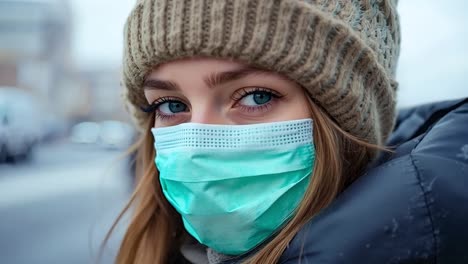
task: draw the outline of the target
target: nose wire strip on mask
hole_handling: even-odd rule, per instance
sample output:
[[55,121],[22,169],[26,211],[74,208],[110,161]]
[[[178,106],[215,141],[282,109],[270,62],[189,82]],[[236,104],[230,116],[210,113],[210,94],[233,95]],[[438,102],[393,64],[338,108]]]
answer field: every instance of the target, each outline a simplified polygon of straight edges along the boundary
[[312,143],[312,119],[299,120],[271,123],[256,125],[210,125],[189,123],[167,128],[159,128],[153,129],[156,149],[161,151],[168,149],[181,147],[202,148],[242,149],[251,148],[267,148],[281,146],[288,147]]

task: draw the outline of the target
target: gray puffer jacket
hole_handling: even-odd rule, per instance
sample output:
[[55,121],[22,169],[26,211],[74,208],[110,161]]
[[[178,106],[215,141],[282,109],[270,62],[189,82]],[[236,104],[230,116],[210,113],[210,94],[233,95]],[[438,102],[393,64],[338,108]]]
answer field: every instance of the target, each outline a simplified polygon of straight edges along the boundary
[[295,238],[283,255],[280,262],[285,264],[330,263],[368,263],[372,264],[399,263],[468,264],[468,99],[431,104],[407,110],[400,111],[394,133],[389,140],[388,146],[398,146],[393,154],[384,156],[363,176],[350,186],[332,205],[306,225]]

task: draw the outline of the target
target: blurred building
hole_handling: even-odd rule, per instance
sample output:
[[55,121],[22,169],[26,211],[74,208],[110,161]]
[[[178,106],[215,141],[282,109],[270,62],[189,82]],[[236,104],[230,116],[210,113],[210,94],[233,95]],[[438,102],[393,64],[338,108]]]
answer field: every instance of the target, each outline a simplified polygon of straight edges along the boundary
[[90,88],[90,120],[99,121],[109,119],[123,121],[129,121],[129,117],[126,113],[123,105],[121,96],[122,88],[120,84],[121,76],[121,68],[101,67],[103,68],[83,69],[80,70],[80,75]]
[[90,95],[89,88],[75,71],[71,57],[72,12],[68,0],[0,0],[0,86],[12,86],[28,90],[35,95],[42,104],[48,107],[50,111],[63,118],[72,118],[88,115],[90,110],[89,99]]

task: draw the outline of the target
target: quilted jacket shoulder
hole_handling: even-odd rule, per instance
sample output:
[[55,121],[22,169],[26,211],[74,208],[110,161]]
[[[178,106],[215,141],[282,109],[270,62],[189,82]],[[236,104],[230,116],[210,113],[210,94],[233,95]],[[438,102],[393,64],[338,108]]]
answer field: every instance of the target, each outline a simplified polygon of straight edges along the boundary
[[387,144],[395,147],[394,153],[383,155],[365,174],[349,187],[325,210],[313,219],[298,233],[282,256],[281,263],[303,263],[430,263],[447,264],[468,263],[468,99],[463,99],[432,104],[400,111],[395,129]]

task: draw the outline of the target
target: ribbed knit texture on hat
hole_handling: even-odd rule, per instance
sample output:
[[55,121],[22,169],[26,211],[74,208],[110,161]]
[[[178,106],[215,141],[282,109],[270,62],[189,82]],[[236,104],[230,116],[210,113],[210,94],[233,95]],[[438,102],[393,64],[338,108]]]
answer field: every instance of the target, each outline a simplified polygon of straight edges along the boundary
[[125,24],[125,41],[123,79],[125,87],[124,97],[129,103],[128,108],[140,127],[149,115],[139,110],[139,106],[147,104],[142,88],[145,77],[152,69],[162,63],[191,56],[204,57],[231,58],[250,65],[284,74],[304,87],[316,103],[320,106],[346,131],[369,142],[379,144],[383,143],[393,128],[395,115],[395,95],[397,84],[394,79],[400,43],[400,32],[395,0],[185,0],[139,0]]

